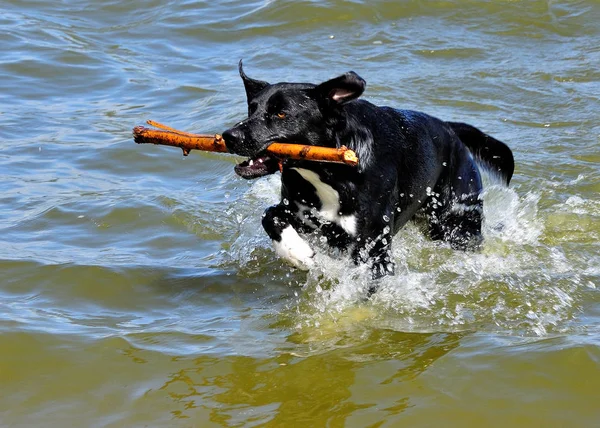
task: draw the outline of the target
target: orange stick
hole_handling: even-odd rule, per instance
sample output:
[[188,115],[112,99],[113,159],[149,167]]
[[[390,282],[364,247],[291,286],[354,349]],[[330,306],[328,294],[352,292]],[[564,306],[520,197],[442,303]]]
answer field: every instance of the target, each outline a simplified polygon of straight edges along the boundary
[[[176,130],[165,125],[149,120],[148,123],[162,130],[156,130],[137,125],[133,130],[134,139],[135,143],[147,143],[172,146],[181,148],[185,157],[192,150],[199,150],[217,152],[229,152],[221,135],[194,134]],[[332,148],[316,146],[280,143],[274,142],[267,149],[268,153],[281,159],[287,158],[303,160],[342,163],[355,166],[359,163],[355,152],[343,146],[339,148]]]
[[152,120],[147,120],[146,123],[157,128],[175,133],[192,137],[197,137],[201,136],[202,138],[207,137],[209,137],[209,135],[197,134],[190,133],[178,130],[175,129],[168,126]]
[[326,162],[342,163],[354,166],[358,165],[358,159],[354,151],[344,146],[337,148],[333,148],[317,146],[304,145],[280,143],[274,142],[267,148],[267,152],[277,157],[282,158],[301,159],[306,160]]
[[133,129],[134,141],[139,144],[147,143],[172,146],[181,148],[184,156],[187,156],[191,150],[199,150],[217,152],[229,152],[224,141],[220,135],[209,135],[195,134],[193,136],[171,131],[150,129],[142,126],[138,126]]

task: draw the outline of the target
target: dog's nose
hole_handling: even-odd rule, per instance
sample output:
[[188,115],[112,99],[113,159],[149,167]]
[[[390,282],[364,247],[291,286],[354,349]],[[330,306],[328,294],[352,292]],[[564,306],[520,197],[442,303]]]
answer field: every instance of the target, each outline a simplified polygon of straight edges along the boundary
[[245,137],[243,132],[238,128],[231,128],[223,132],[222,136],[228,149],[232,153],[238,153],[244,143]]

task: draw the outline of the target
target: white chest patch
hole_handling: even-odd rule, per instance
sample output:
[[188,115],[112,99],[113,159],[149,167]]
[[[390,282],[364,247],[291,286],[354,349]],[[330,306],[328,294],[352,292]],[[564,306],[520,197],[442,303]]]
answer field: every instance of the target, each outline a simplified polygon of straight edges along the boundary
[[321,208],[317,214],[324,220],[336,223],[351,235],[356,235],[356,215],[340,215],[339,210],[340,209],[339,194],[333,187],[321,181],[318,174],[309,170],[301,168],[291,168],[295,170],[316,189],[316,193],[321,202]]

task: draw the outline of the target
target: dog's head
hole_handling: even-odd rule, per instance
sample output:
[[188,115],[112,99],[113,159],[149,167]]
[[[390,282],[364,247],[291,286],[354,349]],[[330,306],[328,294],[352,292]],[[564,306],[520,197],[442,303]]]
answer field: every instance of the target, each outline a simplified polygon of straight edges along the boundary
[[335,147],[335,132],[345,126],[343,105],[358,98],[363,92],[366,85],[365,81],[352,71],[318,85],[305,83],[280,83],[272,84],[250,78],[244,73],[241,60],[238,68],[246,91],[248,107],[248,118],[223,133],[223,137],[230,152],[251,158],[236,166],[235,170],[240,176],[250,179],[273,173],[278,170],[278,161],[267,154],[264,150],[273,142],[277,142]]

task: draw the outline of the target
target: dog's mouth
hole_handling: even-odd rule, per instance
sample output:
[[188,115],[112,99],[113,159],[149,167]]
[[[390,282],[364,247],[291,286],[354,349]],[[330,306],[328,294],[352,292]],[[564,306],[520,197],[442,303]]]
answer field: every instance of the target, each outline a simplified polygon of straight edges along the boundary
[[241,177],[247,179],[254,179],[277,172],[279,169],[279,160],[263,152],[235,166],[234,171]]

